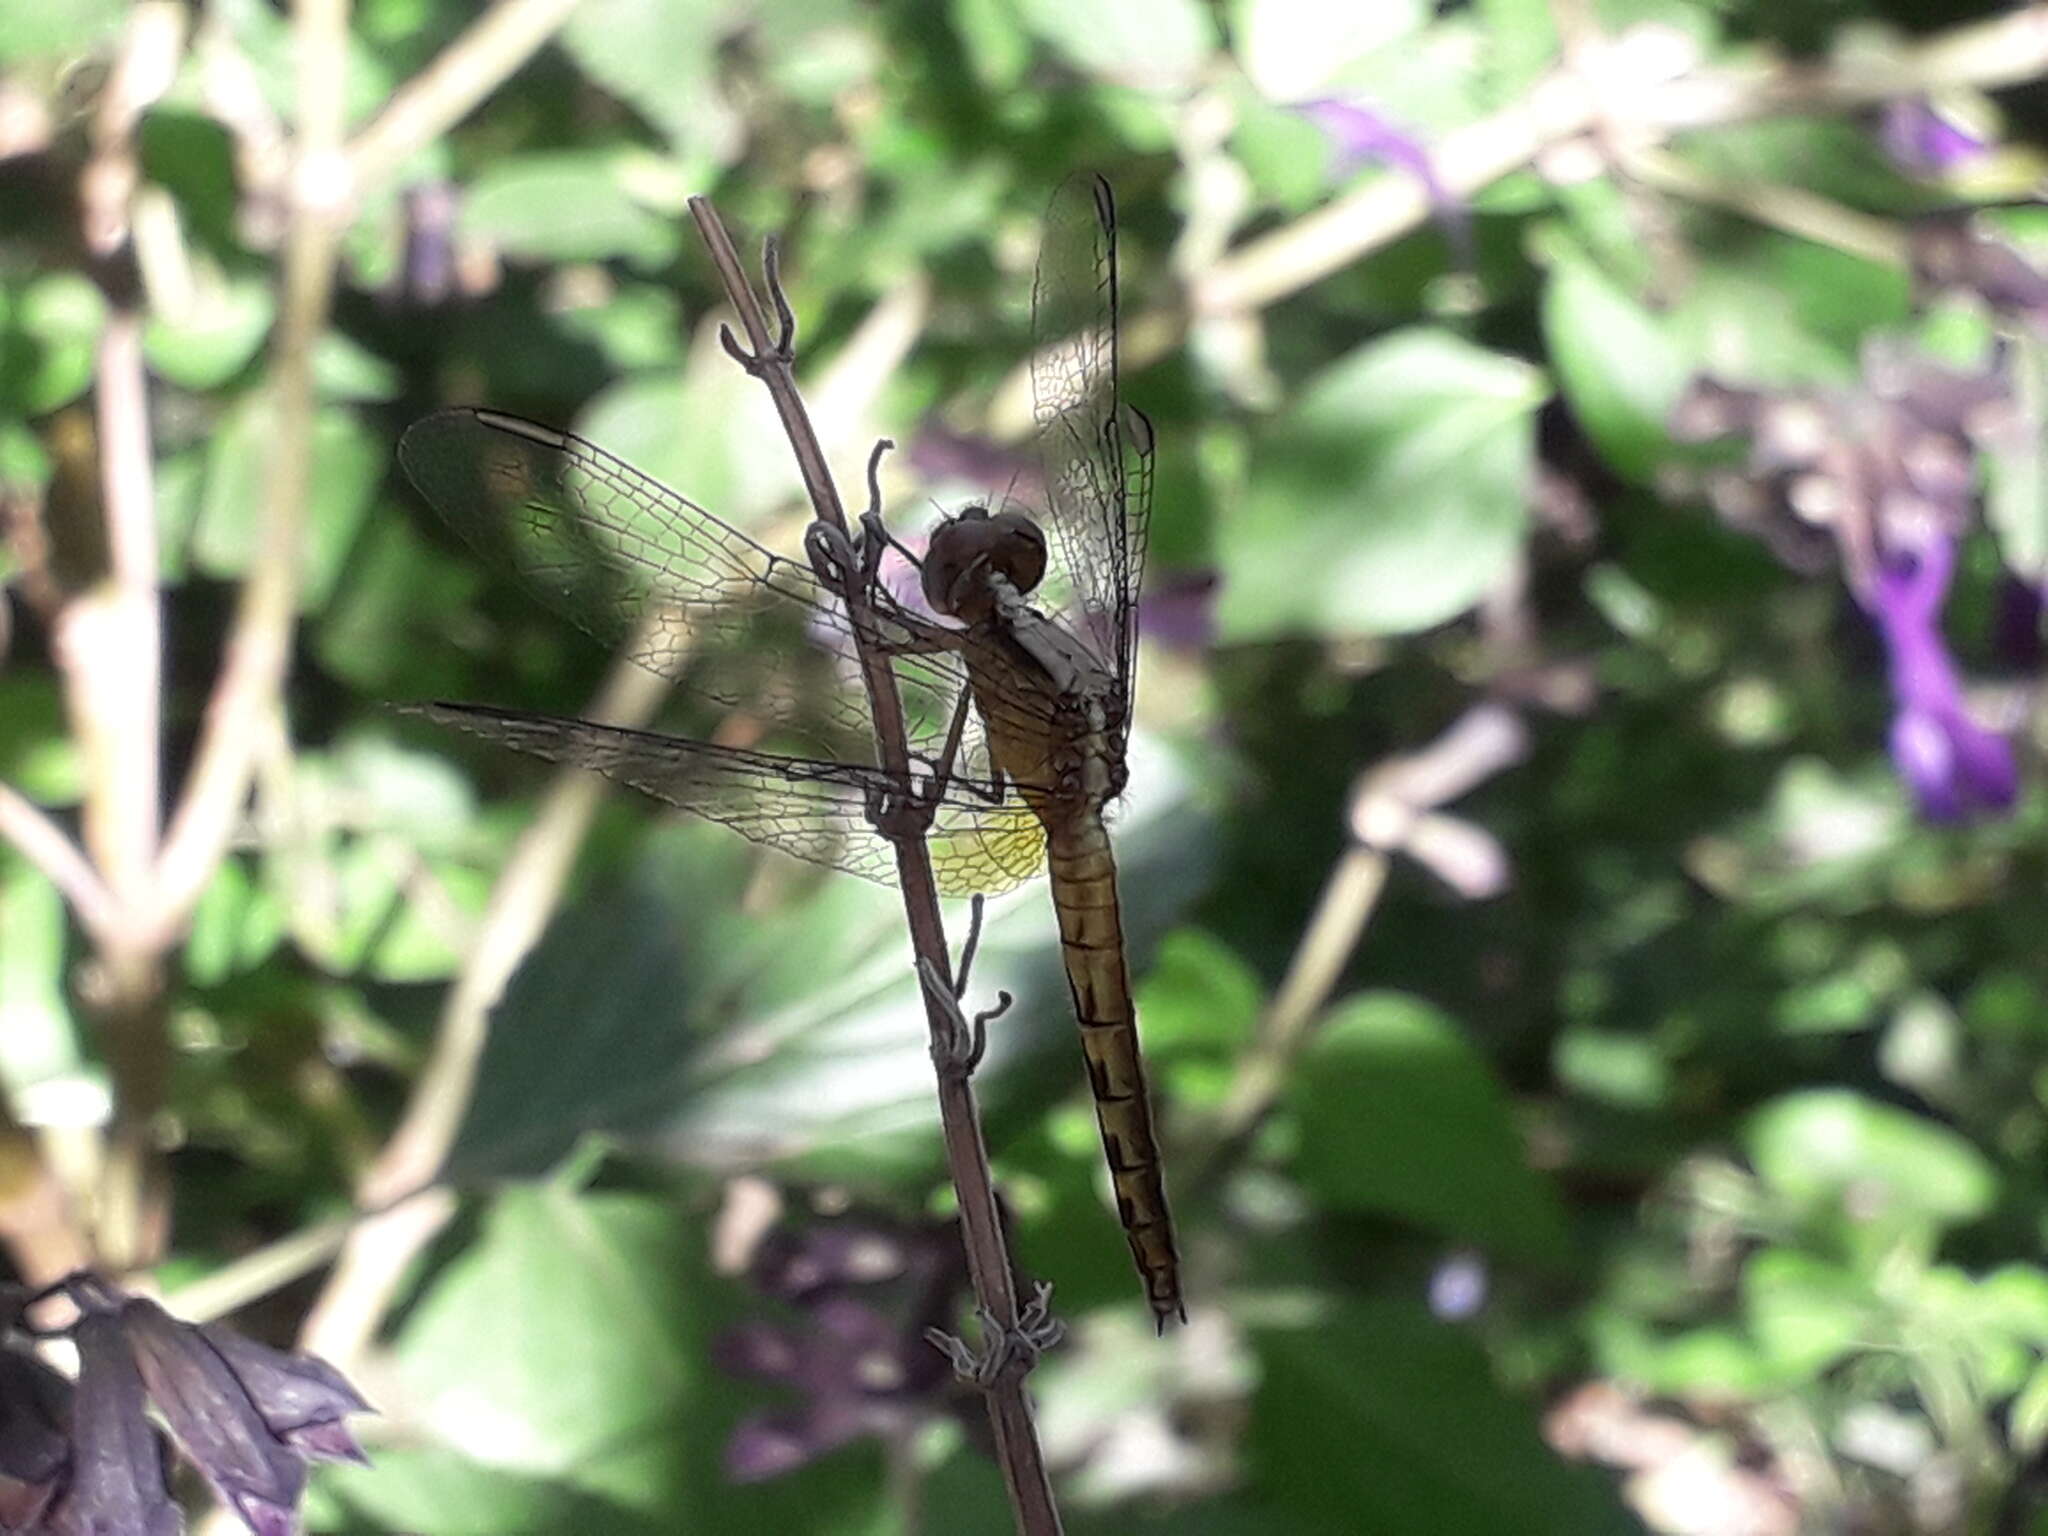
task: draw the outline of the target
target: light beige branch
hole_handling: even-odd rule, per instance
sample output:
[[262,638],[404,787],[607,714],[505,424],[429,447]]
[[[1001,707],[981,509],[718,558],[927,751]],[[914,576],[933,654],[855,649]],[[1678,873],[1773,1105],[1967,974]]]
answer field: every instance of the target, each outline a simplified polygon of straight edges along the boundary
[[383,111],[358,135],[348,150],[349,169],[356,189],[374,188],[402,165],[405,160],[455,125],[542,47],[567,20],[577,0],[501,0],[392,97]]
[[347,35],[347,0],[300,0],[295,13],[298,82],[293,203],[285,250],[281,312],[270,365],[272,431],[257,549],[224,650],[222,670],[207,708],[196,759],[157,867],[156,921],[168,933],[180,930],[227,848],[246,801],[266,715],[280,707],[294,626],[315,406],[312,359],[327,319],[344,212],[337,173]]
[[0,784],[0,839],[9,843],[62,894],[86,931],[100,942],[119,927],[120,909],[111,891],[74,841],[39,808],[7,784]]

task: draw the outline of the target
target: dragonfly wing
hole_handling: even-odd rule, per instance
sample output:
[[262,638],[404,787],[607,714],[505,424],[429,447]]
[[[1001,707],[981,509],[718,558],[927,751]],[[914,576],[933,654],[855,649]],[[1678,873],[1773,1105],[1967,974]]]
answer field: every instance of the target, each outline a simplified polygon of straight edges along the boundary
[[[844,605],[806,563],[773,553],[706,510],[582,438],[499,412],[458,407],[415,422],[400,441],[399,457],[412,481],[462,538],[493,566],[510,573],[545,604],[607,644],[624,645],[637,663],[727,707],[760,710],[827,754],[872,752],[867,700],[851,670],[855,626]],[[897,664],[915,750],[935,754],[966,676],[958,657],[943,650],[902,657]],[[909,629],[882,609],[869,622],[869,638],[894,648],[908,639]],[[819,677],[791,677],[807,665]]]
[[[901,790],[896,780],[882,768],[753,751],[584,721],[476,706],[443,703],[409,708],[407,712],[548,761],[582,767],[806,860],[890,884],[896,880],[894,848],[868,820],[872,797]],[[1030,879],[1044,863],[1044,837],[1038,821],[1014,794],[1005,796],[998,785],[956,777],[937,807],[928,843],[942,895],[994,894]]]
[[1120,401],[1117,224],[1113,193],[1102,176],[1084,172],[1064,181],[1050,204],[1033,296],[1033,391],[1047,491],[1047,522],[1074,591],[1072,605],[1080,629],[1111,667],[1122,685],[1126,722],[1135,651],[1136,600],[1145,556],[1151,506],[1153,435],[1148,419]]

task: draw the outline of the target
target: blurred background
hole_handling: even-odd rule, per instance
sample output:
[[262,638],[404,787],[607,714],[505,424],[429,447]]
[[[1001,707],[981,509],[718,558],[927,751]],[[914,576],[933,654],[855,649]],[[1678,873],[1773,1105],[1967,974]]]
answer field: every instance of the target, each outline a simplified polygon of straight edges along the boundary
[[1045,206],[1070,172],[1103,172],[1122,209],[1124,384],[1160,442],[1129,795],[1114,829],[1191,1316],[1158,1340],[1114,1218],[1043,885],[991,902],[971,1002],[1013,992],[977,1084],[1016,1259],[1070,1330],[1031,1379],[1068,1531],[1853,1533],[2048,1531],[2048,920],[2039,684],[2048,512],[2048,221],[2027,205],[2046,171],[2048,10],[1776,0],[1222,0],[519,0],[40,2],[0,29],[0,1237],[21,1280],[91,1264],[344,1367],[382,1412],[355,1423],[375,1461],[316,1482],[308,1528],[336,1532],[999,1532],[1012,1528],[980,1403],[921,1333],[973,1326],[897,897],[393,711],[431,698],[732,732],[733,718],[593,644],[456,540],[396,469],[398,434],[438,405],[483,403],[577,431],[774,547],[795,552],[808,511],[766,395],[717,345],[725,299],[683,201],[709,194],[751,255],[779,235],[802,384],[847,499],[879,435],[894,527],[1031,485],[1030,294]]

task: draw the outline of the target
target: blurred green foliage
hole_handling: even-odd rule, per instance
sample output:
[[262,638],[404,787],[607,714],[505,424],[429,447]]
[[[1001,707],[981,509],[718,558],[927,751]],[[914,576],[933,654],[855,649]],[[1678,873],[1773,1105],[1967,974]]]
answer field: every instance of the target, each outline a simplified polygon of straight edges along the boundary
[[[992,906],[974,990],[1014,992],[979,1084],[1021,1260],[1075,1332],[1035,1379],[1074,1532],[2044,1530],[2031,1482],[2048,1433],[2048,952],[2042,800],[1973,827],[1926,827],[1886,766],[1884,666],[1834,571],[1793,573],[1685,494],[1716,457],[1671,440],[1670,410],[1698,372],[1770,387],[1849,383],[1875,334],[1979,348],[1988,323],[1928,306],[1858,232],[1976,190],[1908,176],[1853,112],[1706,125],[1665,147],[1691,182],[1625,176],[1587,140],[1579,164],[1522,163],[1471,198],[1472,270],[1428,221],[1243,314],[1175,311],[1226,250],[1407,169],[1349,162],[1292,104],[1341,95],[1428,146],[1518,104],[1562,56],[1558,20],[1683,40],[1711,68],[1789,50],[1909,46],[1839,4],[1606,0],[1596,5],[1024,0],[587,0],[553,42],[354,209],[316,377],[287,735],[260,767],[253,815],[207,887],[170,977],[177,1281],[336,1212],[397,1113],[546,774],[395,716],[388,703],[447,697],[572,715],[588,708],[605,657],[472,561],[395,472],[397,433],[436,404],[473,400],[574,428],[762,538],[793,547],[796,481],[765,395],[716,346],[721,297],[683,205],[705,191],[736,225],[781,234],[805,380],[848,496],[873,436],[903,441],[887,482],[898,526],[1003,487],[1004,469],[913,474],[919,436],[1017,432],[1002,386],[1025,355],[1037,216],[1063,175],[1100,168],[1121,199],[1134,398],[1162,443],[1152,590],[1213,586],[1195,643],[1147,643],[1130,809],[1116,825],[1147,1046],[1165,1118],[1195,1326],[1163,1345],[1149,1338],[1106,1190],[1043,890]],[[790,1211],[946,1209],[924,1036],[895,898],[616,797],[601,810],[557,911],[501,1002],[447,1170],[467,1203],[411,1279],[366,1389],[388,1414],[373,1463],[319,1484],[312,1528],[353,1532],[1006,1531],[995,1470],[939,1399],[888,1448],[867,1437],[770,1482],[734,1484],[722,1457],[745,1416],[791,1400],[718,1364],[723,1329],[791,1313],[712,1258],[738,1174],[780,1180]],[[216,6],[139,135],[141,258],[166,618],[168,776],[185,768],[265,525],[283,192],[258,153],[295,112],[289,15],[241,0]],[[0,679],[0,778],[70,824],[87,793],[37,579],[81,589],[96,568],[90,390],[106,304],[79,254],[71,200],[93,80],[122,19],[104,0],[44,0],[0,33],[0,91],[44,110],[45,140],[0,165],[23,213],[0,225],[0,482],[47,532],[0,554],[16,602]],[[1472,900],[1405,859],[1257,1131],[1212,1178],[1192,1179],[1347,833],[1347,795],[1361,769],[1422,746],[1483,695],[1527,704],[1531,754],[1446,811],[1504,852],[1512,884]],[[18,1121],[73,1125],[104,1112],[104,1070],[72,990],[86,941],[27,861],[0,849],[0,1068]],[[1949,634],[2029,741],[2036,676],[1990,649],[2002,561],[2035,572],[2048,531],[2038,453],[1996,468],[1995,533],[1969,545]],[[346,92],[358,130],[475,18],[448,0],[370,0],[354,12]],[[1659,1479],[1677,1455],[1756,1524],[1685,1525]],[[2004,151],[2037,175],[2040,99],[2002,99]]]

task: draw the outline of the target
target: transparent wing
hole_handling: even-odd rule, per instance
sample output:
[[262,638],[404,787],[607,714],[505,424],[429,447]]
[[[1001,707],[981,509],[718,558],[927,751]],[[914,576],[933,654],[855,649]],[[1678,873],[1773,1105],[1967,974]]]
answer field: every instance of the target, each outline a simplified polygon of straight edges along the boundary
[[1112,191],[1102,176],[1083,172],[1062,183],[1049,207],[1034,292],[1032,380],[1053,544],[1074,588],[1070,611],[1075,626],[1121,682],[1120,740],[1127,728],[1136,636],[1136,606],[1149,527],[1154,437],[1148,419],[1121,402],[1118,363],[1119,304],[1116,213]]
[[[512,574],[542,602],[609,645],[623,646],[638,663],[720,704],[761,713],[821,756],[871,760],[873,739],[867,700],[853,669],[854,620],[806,563],[775,554],[691,501],[581,438],[496,411],[453,408],[415,422],[399,443],[399,460],[424,497],[487,562]],[[967,676],[958,653],[900,655],[896,662],[913,752],[935,760]],[[909,638],[908,621],[884,606],[870,620],[870,638],[894,649]],[[990,773],[978,719],[970,719],[959,760],[969,775]]]
[[[590,768],[615,781],[809,861],[891,884],[895,879],[894,848],[869,822],[870,797],[904,788],[881,768],[751,751],[576,720],[463,705],[435,704],[406,711],[545,760]],[[955,780],[954,792],[940,802],[927,840],[940,893],[949,897],[1005,891],[1031,878],[1044,864],[1043,829],[1014,793],[999,804],[972,798],[968,791],[993,794],[996,786]]]

